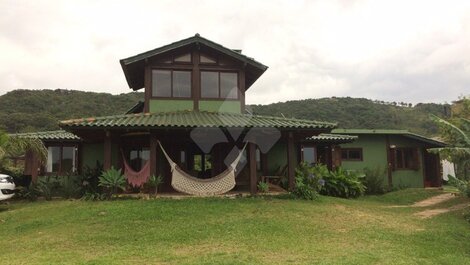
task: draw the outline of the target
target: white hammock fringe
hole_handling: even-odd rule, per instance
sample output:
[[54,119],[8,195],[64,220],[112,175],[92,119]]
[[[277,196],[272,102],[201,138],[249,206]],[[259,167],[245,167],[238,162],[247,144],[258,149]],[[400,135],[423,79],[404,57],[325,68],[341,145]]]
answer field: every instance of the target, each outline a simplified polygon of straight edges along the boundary
[[225,193],[231,190],[235,187],[235,176],[236,168],[242,156],[247,144],[245,144],[239,154],[227,169],[218,175],[207,179],[200,179],[192,176],[180,169],[174,161],[169,156],[164,149],[160,142],[158,142],[161,149],[171,167],[172,177],[171,184],[174,189],[181,192],[193,195],[204,196],[217,195]]

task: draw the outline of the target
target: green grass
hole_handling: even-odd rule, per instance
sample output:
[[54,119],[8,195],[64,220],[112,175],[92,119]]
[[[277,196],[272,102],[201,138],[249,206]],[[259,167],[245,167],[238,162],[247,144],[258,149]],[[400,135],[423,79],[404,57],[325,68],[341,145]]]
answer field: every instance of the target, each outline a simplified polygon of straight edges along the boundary
[[[411,214],[422,209],[410,208],[391,208],[386,206],[411,203],[418,199],[426,198],[441,193],[422,189],[400,191],[380,196],[365,197],[357,200],[347,200],[322,196],[318,201],[289,200],[280,198],[242,198],[234,199],[212,198],[191,198],[179,200],[162,199],[152,200],[122,200],[102,202],[68,201],[36,202],[14,202],[9,205],[0,205],[0,259],[3,264],[290,264],[470,264],[470,224],[462,218],[462,212],[447,213],[430,219],[421,220]],[[454,203],[462,203],[461,197]]]

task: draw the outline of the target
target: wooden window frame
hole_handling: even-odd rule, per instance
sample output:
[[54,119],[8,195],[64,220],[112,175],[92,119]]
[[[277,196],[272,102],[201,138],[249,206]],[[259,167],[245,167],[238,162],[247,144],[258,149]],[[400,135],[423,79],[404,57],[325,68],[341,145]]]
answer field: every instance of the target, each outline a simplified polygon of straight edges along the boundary
[[[199,64],[202,65],[208,65],[212,66],[215,65],[219,65],[219,63],[218,56],[209,56],[205,53],[199,53]],[[206,62],[201,62],[201,58],[202,56],[206,57],[210,59],[212,59],[216,62],[212,63]]]
[[[418,162],[418,158],[414,156],[418,154],[416,148],[412,147],[396,147],[394,151],[394,169],[397,170],[419,170],[419,166],[414,164]],[[410,151],[411,155],[410,162],[407,168],[405,165],[406,165],[406,160],[405,155],[407,150]],[[399,151],[402,155],[401,160],[402,167],[399,167],[398,156]]]
[[[150,88],[151,99],[167,99],[184,100],[188,100],[193,99],[193,73],[192,68],[180,68],[182,69],[167,67],[169,68],[163,67],[159,67],[157,68],[152,68],[151,71],[151,90]],[[153,93],[153,72],[158,70],[163,71],[168,71],[170,72],[171,80],[170,84],[171,95],[170,97],[156,96]],[[174,78],[172,73],[176,71],[177,72],[189,72],[190,74],[190,95],[187,97],[174,97],[173,80]]]
[[307,148],[313,148],[314,150],[314,164],[318,164],[318,158],[317,147],[314,145],[301,145],[300,154],[301,152],[301,161],[304,162],[305,162],[304,157],[304,149]]
[[[199,73],[200,77],[199,80],[200,94],[199,96],[200,100],[214,100],[218,101],[223,100],[232,101],[236,101],[240,100],[240,89],[239,72],[237,71],[224,70],[210,69],[200,69]],[[205,72],[213,72],[218,73],[218,97],[213,97],[209,98],[205,97],[202,96],[202,73]],[[237,97],[235,98],[222,98],[221,95],[221,73],[230,73],[238,75],[236,79],[237,83]]]
[[[49,147],[58,147],[60,148],[59,153],[59,170],[55,172],[48,172],[47,169],[47,165],[43,166],[43,171],[45,175],[52,175],[60,176],[64,174],[68,174],[72,173],[73,174],[77,174],[78,172],[79,164],[78,166],[79,160],[78,156],[79,156],[78,150],[79,146],[78,144],[49,144],[51,145],[46,145],[46,149],[49,149]],[[62,172],[63,149],[65,147],[70,147],[74,148],[74,157],[75,171],[69,172]]]
[[[363,161],[363,148],[341,148],[341,160],[344,161],[354,161],[356,162]],[[360,155],[360,158],[348,158],[350,157],[349,152],[351,152],[352,151],[358,151]],[[347,154],[347,158],[343,158],[343,152],[346,152]]]

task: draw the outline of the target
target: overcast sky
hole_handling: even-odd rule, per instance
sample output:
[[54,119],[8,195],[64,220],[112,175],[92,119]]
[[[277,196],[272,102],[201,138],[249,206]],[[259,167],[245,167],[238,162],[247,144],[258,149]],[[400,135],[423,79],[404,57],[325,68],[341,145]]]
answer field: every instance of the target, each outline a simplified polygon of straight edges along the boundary
[[118,94],[130,92],[118,60],[200,33],[204,37],[233,49],[242,49],[244,53],[270,67],[252,87],[247,94],[247,102],[261,104],[294,99],[341,96],[362,97],[388,101],[423,102],[449,102],[470,93],[470,1],[377,1],[291,1],[174,1],[42,1],[0,0],[0,95],[15,89],[70,89]]

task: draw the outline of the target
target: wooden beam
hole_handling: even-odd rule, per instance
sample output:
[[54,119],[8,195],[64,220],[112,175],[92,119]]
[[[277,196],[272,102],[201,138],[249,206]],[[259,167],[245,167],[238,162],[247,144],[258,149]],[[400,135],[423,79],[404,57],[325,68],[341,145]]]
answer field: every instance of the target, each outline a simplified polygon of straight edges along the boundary
[[112,145],[111,136],[109,131],[107,131],[105,132],[104,145],[104,152],[103,169],[105,170],[109,170],[111,167],[112,161],[111,163],[112,157]]
[[293,133],[289,131],[287,139],[287,150],[288,174],[288,186],[290,191],[292,191],[295,187],[295,169],[296,165],[295,152],[294,140]]
[[388,182],[389,188],[391,188],[393,184],[392,177],[392,164],[391,159],[390,144],[390,140],[388,135],[386,135],[386,147],[387,165],[387,170]]
[[156,133],[151,132],[150,135],[150,175],[157,175],[157,165],[158,147],[157,138],[155,134]]
[[249,167],[250,187],[250,191],[253,196],[257,193],[257,179],[256,160],[256,146],[255,144],[250,142],[248,145],[248,149]]

